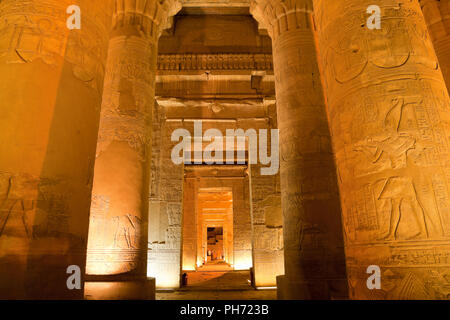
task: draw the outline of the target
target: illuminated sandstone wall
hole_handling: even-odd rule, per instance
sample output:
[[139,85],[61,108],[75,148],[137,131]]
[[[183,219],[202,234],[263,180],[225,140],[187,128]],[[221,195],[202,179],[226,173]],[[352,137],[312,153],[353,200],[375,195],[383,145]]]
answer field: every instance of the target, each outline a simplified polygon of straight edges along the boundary
[[250,1],[248,0],[181,0],[183,6],[188,8],[191,7],[197,7],[205,9],[205,8],[212,7],[216,8],[233,7],[248,7]]
[[[275,286],[275,276],[283,273],[282,256],[282,235],[280,201],[280,195],[277,191],[279,175],[267,177],[261,176],[256,166],[252,166],[251,184],[253,197],[250,198],[250,189],[249,177],[236,177],[232,169],[216,169],[204,168],[205,173],[197,173],[195,179],[187,177],[182,166],[174,165],[171,160],[171,150],[178,143],[170,141],[171,133],[178,128],[185,128],[193,133],[193,122],[187,120],[189,114],[199,112],[204,114],[211,105],[207,102],[202,102],[209,107],[194,106],[179,108],[184,111],[176,110],[182,101],[172,102],[159,100],[159,104],[165,104],[165,108],[160,107],[167,118],[162,123],[162,130],[160,152],[153,155],[153,175],[152,186],[160,185],[151,191],[149,221],[149,256],[148,273],[157,278],[157,287],[177,285],[180,270],[181,226],[183,198],[181,197],[184,191],[184,203],[190,211],[183,213],[187,224],[185,228],[191,231],[196,229],[195,213],[196,191],[202,188],[231,188],[233,192],[233,257],[229,259],[235,269],[247,269],[254,264],[258,286]],[[216,128],[224,132],[228,129],[268,128],[268,118],[232,120],[212,120],[203,123],[203,129]],[[184,265],[189,269],[195,268],[195,255],[201,248],[201,243],[197,242],[200,230],[188,233],[182,248],[191,254],[182,254],[188,259]],[[243,105],[234,106],[228,102],[222,102],[230,105],[221,111],[221,117],[234,116]],[[267,115],[264,105],[260,104],[255,114]],[[184,123],[181,119],[170,118],[184,116]],[[252,258],[252,241],[255,250]],[[194,262],[194,265],[188,265],[188,261]],[[249,205],[252,198],[252,211]],[[252,218],[253,220],[253,240],[252,237]],[[186,179],[183,191],[183,179]],[[167,197],[169,188],[171,196]],[[216,100],[215,105],[220,105]],[[170,281],[166,278],[170,275]]]
[[[276,285],[276,276],[284,274],[284,260],[283,251],[284,247],[283,238],[283,220],[281,204],[280,174],[274,175],[261,175],[260,171],[263,166],[261,164],[251,165],[249,172],[250,176],[251,205],[253,232],[253,266],[255,277],[255,285],[259,287],[268,287]],[[266,110],[268,128],[278,128],[276,108],[275,100],[266,99],[264,103]],[[269,152],[271,152],[271,145],[269,145]]]
[[[174,129],[186,127],[188,119],[210,119],[211,123],[204,124],[204,131],[209,127],[218,128],[225,134],[225,130],[239,128],[245,129],[276,128],[276,108],[274,98],[274,90],[270,39],[260,34],[255,21],[249,16],[235,16],[191,17],[176,17],[173,30],[161,38],[156,88],[158,103],[153,124],[153,140],[149,221],[149,255],[148,274],[160,277],[160,285],[177,286],[179,282],[180,260],[179,252],[181,244],[180,234],[183,187],[183,169],[170,161],[170,150],[176,143],[170,143],[170,136]],[[275,285],[275,277],[284,273],[280,200],[279,175],[264,177],[260,175],[260,167],[256,166],[251,171],[252,201],[254,257],[256,274],[256,282],[258,286]],[[249,245],[243,242],[243,261],[249,261]],[[251,234],[251,229],[244,225],[241,235]],[[192,29],[192,22],[203,27]],[[172,275],[170,280],[166,279],[167,273]],[[191,122],[188,129],[193,133]]]
[[157,287],[178,287],[181,266],[180,263],[182,206],[183,200],[183,167],[175,165],[171,159],[170,139],[173,130],[178,128],[179,124],[168,123],[167,125],[164,121],[157,124],[160,126],[160,135],[158,139],[159,145],[158,150],[152,154],[152,175],[150,188],[151,192],[150,196],[149,213],[148,219],[149,223],[147,275],[156,278],[156,283]]
[[[448,299],[450,238],[449,185],[449,97],[418,1],[400,0],[393,1],[387,0],[381,1],[382,24],[380,30],[369,30],[365,25],[367,17],[364,13],[373,0],[336,1],[316,0],[315,12],[330,124],[339,174],[350,297],[356,299]],[[370,265],[378,265],[381,269],[381,290],[368,290],[366,269]]]
[[270,38],[259,33],[256,27],[255,21],[249,16],[223,15],[187,15],[185,16],[176,16],[174,23],[174,30],[170,33],[163,34],[159,44],[159,50],[160,54],[218,54],[233,53],[237,54],[262,53],[271,53],[271,45]]
[[[0,298],[82,298],[82,290],[69,291],[66,285],[66,270],[69,265],[78,265],[84,271],[85,261],[91,188],[102,90],[107,49],[107,36],[109,32],[113,1],[23,0],[6,0],[0,2],[0,151],[0,268]],[[85,15],[81,30],[68,30],[66,22],[68,5],[78,4]]]
[[[163,10],[142,20],[142,6],[116,15],[114,21],[120,23],[109,44],[110,60],[106,60],[114,3],[129,5],[135,1],[93,0],[1,0],[0,5],[0,265],[0,298],[82,298],[81,291],[66,290],[67,266],[78,265],[84,270],[98,125],[101,120],[90,222],[88,273],[103,274],[133,273],[145,278],[146,229],[148,184],[150,183],[148,275],[157,275],[160,286],[179,286],[183,201],[194,201],[184,190],[217,185],[215,177],[183,188],[184,169],[170,161],[170,132],[185,125],[179,118],[212,118],[211,127],[230,128],[222,120],[230,121],[232,128],[281,128],[282,176],[260,177],[258,165],[249,168],[249,189],[236,181],[239,207],[251,212],[251,229],[246,212],[237,240],[242,261],[249,261],[248,231],[253,231],[252,249],[257,286],[273,286],[276,275],[283,274],[283,223],[287,282],[292,284],[291,297],[342,297],[343,266],[337,189],[324,107],[326,102],[337,166],[341,196],[350,298],[389,299],[428,298],[449,299],[450,224],[448,178],[449,99],[444,81],[449,89],[449,0],[397,0],[378,0],[382,8],[382,30],[366,29],[367,8],[374,0],[215,0],[181,0],[187,13],[214,12],[218,15],[179,17],[161,40],[157,60],[157,42]],[[82,30],[68,31],[66,8],[75,3],[82,9]],[[368,291],[366,267],[372,264],[381,266],[382,290]],[[246,12],[251,1],[259,26],[248,16],[220,15]],[[302,289],[316,275],[321,283],[313,282],[312,296]],[[154,90],[161,98],[152,115]],[[321,81],[327,94],[325,103],[321,100]],[[316,63],[316,51],[320,57],[322,80]],[[319,48],[314,47],[313,30],[317,31]],[[133,298],[143,288],[130,286]],[[315,4],[315,20],[311,19],[311,1]],[[277,88],[278,121],[276,112],[274,82]],[[163,5],[174,1],[151,1]],[[273,40],[263,35],[266,28]]]

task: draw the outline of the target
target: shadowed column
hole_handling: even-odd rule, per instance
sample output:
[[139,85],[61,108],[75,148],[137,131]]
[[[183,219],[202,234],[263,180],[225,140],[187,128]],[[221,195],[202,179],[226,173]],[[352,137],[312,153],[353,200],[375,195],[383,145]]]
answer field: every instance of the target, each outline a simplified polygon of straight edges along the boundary
[[421,3],[424,16],[427,23],[430,36],[443,73],[444,79],[449,90],[450,86],[450,0],[421,0],[420,3]]
[[341,216],[335,169],[319,71],[317,61],[313,27],[311,1],[300,0],[280,1],[257,0],[252,2],[251,12],[262,27],[267,29],[272,39],[277,104],[278,124],[280,132],[280,164],[284,243],[285,276],[278,284],[279,297],[285,299],[324,299],[345,297],[347,293],[341,222]]
[[[449,183],[450,174],[449,151],[450,119],[448,94],[418,0],[388,0],[378,1],[381,11],[381,29],[368,29],[366,22],[370,15],[366,13],[368,7],[374,4],[371,0],[336,1],[316,0],[315,13],[318,30],[320,50],[334,150],[336,154],[345,231],[346,257],[351,299],[449,299],[450,214]],[[373,264],[380,268],[381,289],[369,289],[367,268]]]
[[[170,19],[181,7],[177,1],[149,1],[140,1],[136,7],[133,1],[117,1],[109,47],[96,158],[88,246],[87,273],[91,275],[115,275],[120,277],[103,279],[122,281],[146,279],[146,263],[148,206],[151,144],[152,110],[154,102],[155,78],[159,35],[169,24]],[[113,297],[119,297],[118,289],[110,288]],[[129,298],[135,298],[137,293],[131,292]],[[141,298],[146,298],[144,286]],[[96,285],[101,284],[89,283],[90,288]]]
[[[69,276],[66,271],[70,265],[77,265],[84,272],[92,179],[108,37],[113,8],[113,1],[63,0],[38,1],[34,0],[0,0],[0,220],[0,298],[14,299],[83,298],[83,288],[69,290],[65,282]],[[72,5],[78,5],[81,10],[81,30],[69,30],[66,23],[69,16],[66,9]]]

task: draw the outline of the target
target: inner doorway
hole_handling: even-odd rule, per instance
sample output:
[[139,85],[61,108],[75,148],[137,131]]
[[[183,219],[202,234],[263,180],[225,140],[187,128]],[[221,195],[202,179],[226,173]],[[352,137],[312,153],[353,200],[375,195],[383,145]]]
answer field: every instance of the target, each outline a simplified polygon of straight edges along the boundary
[[183,207],[182,258],[182,287],[189,289],[209,288],[224,289],[250,289],[250,267],[252,267],[251,229],[249,181],[246,173],[246,166],[233,165],[227,166],[200,166],[185,166],[185,173]]
[[207,227],[207,254],[206,265],[220,265],[226,263],[224,259],[224,254],[223,231],[223,226],[219,227]]
[[197,270],[216,270],[231,270],[234,261],[233,242],[233,197],[231,188],[199,188],[197,199],[197,210],[196,210],[198,230],[197,253]]

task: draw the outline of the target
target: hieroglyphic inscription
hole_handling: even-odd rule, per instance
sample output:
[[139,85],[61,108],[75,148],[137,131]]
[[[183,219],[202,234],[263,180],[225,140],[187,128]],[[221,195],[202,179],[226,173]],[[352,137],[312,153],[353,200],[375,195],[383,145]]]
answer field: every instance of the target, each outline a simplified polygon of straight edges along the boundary
[[[450,181],[448,177],[450,102],[418,1],[398,0],[381,2],[382,25],[380,31],[361,28],[367,20],[366,8],[373,3],[367,0],[356,0],[346,3],[315,0],[315,6],[321,56],[330,123],[340,180],[340,192],[342,200],[350,290],[352,298],[428,298],[448,295],[434,291],[429,284],[433,282],[431,272],[441,276],[448,274],[448,265],[442,264],[448,254],[448,243],[448,190]],[[389,266],[405,265],[393,271],[384,287],[379,293],[370,292],[362,286],[363,268],[373,264],[380,265],[385,273]],[[428,252],[434,250],[442,251],[431,259]],[[398,246],[397,253],[388,249],[394,244]],[[402,246],[417,244],[413,251]],[[442,267],[434,268],[437,260]],[[413,265],[418,268],[407,269]]]

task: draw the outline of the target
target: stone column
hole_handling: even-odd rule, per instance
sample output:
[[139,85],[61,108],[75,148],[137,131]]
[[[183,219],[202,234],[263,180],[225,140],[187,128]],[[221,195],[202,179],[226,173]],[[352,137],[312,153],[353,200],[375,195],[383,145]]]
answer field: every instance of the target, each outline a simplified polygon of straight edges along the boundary
[[147,228],[150,166],[152,118],[152,110],[154,103],[156,65],[158,50],[158,40],[161,33],[169,24],[170,18],[181,8],[181,4],[175,0],[160,1],[150,0],[140,2],[136,8],[134,1],[116,1],[116,9],[113,21],[113,30],[109,44],[109,48],[96,157],[89,234],[87,268],[87,273],[91,275],[122,275],[113,279],[118,281],[139,280],[146,279]]
[[[113,8],[113,1],[67,0],[5,0],[0,2],[0,218],[0,299],[12,299],[83,298],[83,288],[69,290],[66,283],[68,277],[67,268],[72,265],[78,266],[83,274],[86,258],[86,248],[92,179],[108,37]],[[77,4],[81,10],[81,29],[69,30],[66,23],[70,15],[66,13],[69,5]]]
[[[450,216],[449,181],[450,177],[449,146],[450,125],[449,98],[418,0],[378,1],[381,11],[381,30],[366,28],[367,8],[375,3],[370,0],[355,0],[350,2],[315,0],[315,12],[330,124],[338,168],[345,237],[347,268],[351,299],[449,299]],[[369,290],[367,283],[369,276],[367,270],[372,264],[380,268],[381,288]]]
[[424,16],[427,23],[430,36],[433,43],[436,54],[448,89],[450,88],[450,0],[420,0]]
[[281,296],[288,299],[327,299],[335,297],[345,297],[347,291],[345,277],[345,267],[342,235],[340,206],[335,169],[319,71],[317,62],[311,1],[305,0],[276,1],[270,0],[256,0],[251,3],[251,13],[269,33],[272,38],[278,121],[280,133],[280,165],[284,239],[285,278]]

